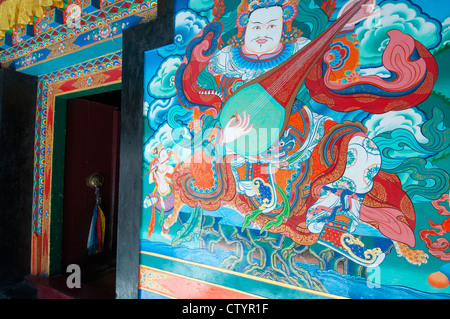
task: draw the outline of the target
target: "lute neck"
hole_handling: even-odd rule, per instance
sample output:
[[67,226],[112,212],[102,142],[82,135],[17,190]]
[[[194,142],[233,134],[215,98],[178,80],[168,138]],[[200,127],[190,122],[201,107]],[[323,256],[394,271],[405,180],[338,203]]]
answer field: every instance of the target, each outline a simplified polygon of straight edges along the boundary
[[335,37],[368,0],[363,0],[356,3],[352,8],[347,11],[337,20],[314,40],[283,63],[256,79],[247,84],[258,83],[284,107],[288,106],[293,101],[312,66],[321,58],[327,49],[330,43]]

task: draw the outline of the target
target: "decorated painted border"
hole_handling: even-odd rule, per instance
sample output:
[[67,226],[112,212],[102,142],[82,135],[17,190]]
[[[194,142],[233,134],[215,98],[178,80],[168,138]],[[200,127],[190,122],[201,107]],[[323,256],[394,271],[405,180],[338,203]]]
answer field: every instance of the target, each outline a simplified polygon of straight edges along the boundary
[[[75,28],[71,28],[66,24],[55,28],[29,39],[25,40],[14,46],[0,52],[0,62],[4,67],[13,68],[18,68],[31,65],[44,60],[67,53],[71,49],[78,49],[84,46],[92,45],[93,42],[101,41],[107,36],[121,34],[123,29],[132,25],[148,21],[156,17],[157,0],[136,0],[132,1],[126,0],[114,4],[81,17]],[[78,40],[78,44],[73,43]]]
[[[148,291],[155,294],[170,298],[206,298],[204,297],[220,299],[220,295],[212,296],[205,294],[205,290],[210,289],[211,286],[229,290],[226,294],[234,294],[234,299],[251,298],[267,298],[272,299],[276,298],[309,299],[346,299],[346,298],[328,293],[316,291],[288,284],[250,275],[212,266],[146,251],[141,251],[140,256],[139,289]],[[188,285],[192,284],[201,291],[195,292],[186,292],[182,289],[174,288],[172,276],[182,277],[189,281],[184,283]],[[151,274],[156,274],[156,276],[148,278],[150,268]],[[162,272],[167,275],[161,277]],[[218,291],[212,290],[214,294]],[[189,277],[184,276],[190,273]]]
[[110,54],[39,77],[38,92],[38,101],[36,109],[34,180],[32,224],[32,262],[31,266],[33,274],[48,274],[49,268],[50,246],[51,198],[53,145],[55,96],[85,90],[121,82],[122,76],[122,51]]
[[[52,185],[54,150],[53,146],[54,136],[54,116],[56,97],[87,90],[96,89],[103,86],[120,85],[122,78],[122,53],[121,48],[117,46],[118,52],[108,52],[86,61],[72,65],[68,65],[72,59],[67,59],[64,67],[58,70],[39,75],[36,111],[33,190],[31,274],[36,275],[51,275],[50,266],[54,243],[51,234],[52,228],[51,223],[52,219],[51,208],[53,190]],[[147,22],[156,18],[157,14],[156,0],[119,1],[82,17],[78,28],[70,29],[65,25],[59,26],[10,48],[0,52],[0,63],[5,67],[25,69],[30,66],[42,63],[71,54],[83,49],[89,49],[100,42],[121,37],[123,29],[136,24]]]
[[261,297],[219,285],[173,273],[165,271],[155,268],[141,265],[139,269],[139,289],[148,291],[155,294],[170,298],[179,299],[202,299],[206,297],[213,299],[260,299]]

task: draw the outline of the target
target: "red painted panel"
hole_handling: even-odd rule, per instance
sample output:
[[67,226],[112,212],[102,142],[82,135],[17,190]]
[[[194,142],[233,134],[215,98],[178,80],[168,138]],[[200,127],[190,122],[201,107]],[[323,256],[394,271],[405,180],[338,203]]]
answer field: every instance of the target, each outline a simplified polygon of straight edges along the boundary
[[62,263],[63,267],[74,262],[82,267],[91,261],[88,255],[87,244],[90,224],[95,203],[95,190],[87,186],[85,178],[94,173],[100,173],[104,178],[104,183],[101,189],[101,206],[106,218],[105,254],[115,254],[115,228],[118,156],[119,112],[112,106],[96,102],[80,99],[72,99],[67,102],[66,132],[64,194]]
[[204,281],[194,279],[163,271],[158,269],[145,266],[140,266],[140,279],[141,277],[139,288],[143,289],[172,298],[183,299],[259,299],[259,297],[226,287],[217,285]]

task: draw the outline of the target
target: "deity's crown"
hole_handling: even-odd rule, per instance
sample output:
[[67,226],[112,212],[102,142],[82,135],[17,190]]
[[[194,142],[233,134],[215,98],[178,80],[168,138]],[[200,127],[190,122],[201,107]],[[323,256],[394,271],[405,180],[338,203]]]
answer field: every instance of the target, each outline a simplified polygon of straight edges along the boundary
[[246,0],[248,3],[248,11],[252,12],[253,11],[260,8],[268,8],[274,6],[282,6],[285,2],[289,2],[290,1],[282,0]]
[[243,28],[247,24],[250,14],[254,11],[258,9],[265,8],[269,8],[274,6],[278,6],[282,8],[283,12],[283,18],[284,22],[292,22],[298,12],[297,7],[299,0],[242,0],[239,6],[237,11],[238,15],[237,20],[237,24],[238,28]]
[[300,36],[301,32],[296,28],[292,26],[292,24],[298,12],[298,4],[300,0],[241,0],[241,2],[237,9],[237,16],[236,23],[238,30],[238,34],[231,39],[231,45],[238,46],[242,44],[244,40],[244,31],[249,21],[250,15],[255,10],[263,8],[268,8],[278,6],[282,8],[282,15],[284,26],[282,37],[282,39],[288,42],[293,42]]

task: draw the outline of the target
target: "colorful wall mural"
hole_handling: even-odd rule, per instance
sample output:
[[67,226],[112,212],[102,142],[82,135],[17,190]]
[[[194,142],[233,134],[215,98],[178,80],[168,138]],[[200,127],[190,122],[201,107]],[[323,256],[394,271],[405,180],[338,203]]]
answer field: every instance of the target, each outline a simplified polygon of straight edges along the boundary
[[[140,298],[219,298],[223,296],[241,298],[449,298],[450,230],[449,183],[450,106],[448,76],[450,10],[445,1],[400,0],[368,1],[342,0],[175,0],[175,29],[174,44],[146,52],[143,119],[145,132],[143,139]],[[186,281],[185,289],[176,284],[179,280]]]

